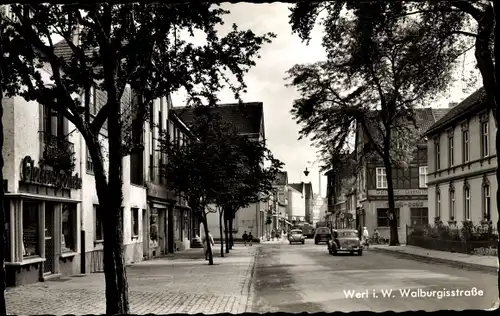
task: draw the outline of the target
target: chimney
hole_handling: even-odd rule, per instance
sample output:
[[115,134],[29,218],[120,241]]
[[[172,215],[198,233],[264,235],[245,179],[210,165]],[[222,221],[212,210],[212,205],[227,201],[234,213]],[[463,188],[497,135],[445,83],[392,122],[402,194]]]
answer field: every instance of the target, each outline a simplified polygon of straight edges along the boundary
[[457,104],[458,106],[458,102],[450,102],[448,107],[450,108],[454,108]]

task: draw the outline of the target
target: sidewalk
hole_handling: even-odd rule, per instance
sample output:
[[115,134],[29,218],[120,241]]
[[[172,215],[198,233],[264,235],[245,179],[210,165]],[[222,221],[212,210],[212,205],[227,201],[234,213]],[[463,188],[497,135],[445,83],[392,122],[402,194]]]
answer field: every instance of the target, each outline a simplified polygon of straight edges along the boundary
[[[127,275],[129,287],[130,314],[142,314],[203,313],[207,314],[224,313],[243,313],[250,310],[253,297],[251,285],[251,277],[254,264],[256,247],[244,247],[237,244],[230,253],[221,258],[220,249],[214,249],[214,266],[209,266],[203,255],[203,249],[191,249],[163,258],[140,262],[127,267]],[[11,288],[6,293],[7,314],[19,315],[53,314],[57,315],[70,314],[105,314],[104,274],[96,273],[83,276],[76,276]]]
[[375,251],[405,257],[412,259],[451,265],[465,269],[470,269],[483,271],[497,273],[498,269],[498,261],[496,256],[486,256],[472,255],[433,250],[412,246],[405,245],[399,246],[375,245],[370,245],[367,251]]

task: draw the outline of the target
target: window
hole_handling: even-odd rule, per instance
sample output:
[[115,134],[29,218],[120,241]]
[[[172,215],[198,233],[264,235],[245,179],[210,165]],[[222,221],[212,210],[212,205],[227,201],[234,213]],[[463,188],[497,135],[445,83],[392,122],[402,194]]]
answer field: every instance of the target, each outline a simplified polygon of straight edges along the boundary
[[[377,211],[377,227],[389,227],[389,220],[388,213],[389,209],[387,208],[378,208]],[[397,224],[398,228],[400,223],[399,208],[396,208],[395,210],[396,216]]]
[[484,185],[483,188],[483,197],[484,201],[483,210],[483,219],[487,220],[488,222],[491,218],[491,197],[490,186],[488,185]]
[[87,172],[92,173],[94,172],[93,162],[88,148],[87,147],[86,156],[86,168]]
[[440,217],[441,215],[441,195],[439,191],[437,192],[436,193],[436,217]]
[[435,145],[435,157],[436,171],[441,169],[440,162],[440,157],[441,159],[440,152],[440,148],[439,139],[437,139]]
[[377,180],[376,187],[378,189],[386,189],[387,187],[387,183],[386,172],[385,168],[376,168],[376,182]]
[[410,209],[411,219],[411,224],[414,225],[424,225],[428,224],[429,220],[428,219],[428,208],[412,208]]
[[137,208],[131,208],[131,215],[132,233],[132,238],[137,237],[138,237],[139,233],[139,209]]
[[470,220],[471,210],[471,201],[470,190],[467,186],[464,190],[464,197],[465,201],[464,206],[464,219],[469,220]]
[[454,164],[454,141],[453,136],[450,136],[448,139],[448,151],[449,149],[448,158],[448,163],[449,167],[452,167]]
[[464,163],[469,161],[470,157],[469,140],[469,131],[467,130],[465,130],[461,133],[463,133],[463,161]]
[[103,241],[104,238],[103,233],[103,215],[102,209],[99,205],[95,205],[93,206],[94,210],[94,241]]
[[23,257],[27,257],[40,256],[40,252],[38,239],[39,235],[39,210],[40,204],[33,202],[23,202],[23,215],[22,219],[23,225]]
[[422,188],[427,188],[427,180],[428,182],[427,173],[427,166],[422,166],[420,167],[419,168],[419,187]]
[[455,192],[456,191],[452,190],[450,192],[450,219],[454,220],[453,219],[455,218],[456,202],[455,196]]
[[89,110],[90,114],[95,115],[98,113],[96,98],[96,93],[95,88],[93,85],[90,89],[89,98]]
[[61,243],[61,250],[64,254],[64,252],[69,252],[76,251],[76,240],[75,235],[77,230],[76,225],[76,204],[62,204],[61,225],[62,236]]
[[481,125],[481,141],[482,157],[486,157],[489,156],[489,126],[488,122],[483,122]]

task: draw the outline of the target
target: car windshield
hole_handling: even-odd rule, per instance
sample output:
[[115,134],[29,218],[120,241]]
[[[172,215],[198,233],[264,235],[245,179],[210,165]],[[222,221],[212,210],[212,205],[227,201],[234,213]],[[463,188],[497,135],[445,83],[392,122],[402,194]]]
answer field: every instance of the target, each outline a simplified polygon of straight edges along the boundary
[[329,230],[327,229],[318,229],[316,233],[319,234],[329,234]]
[[338,234],[339,237],[358,237],[358,233],[355,231],[339,231]]
[[302,234],[302,231],[300,230],[293,230],[292,229],[291,234]]

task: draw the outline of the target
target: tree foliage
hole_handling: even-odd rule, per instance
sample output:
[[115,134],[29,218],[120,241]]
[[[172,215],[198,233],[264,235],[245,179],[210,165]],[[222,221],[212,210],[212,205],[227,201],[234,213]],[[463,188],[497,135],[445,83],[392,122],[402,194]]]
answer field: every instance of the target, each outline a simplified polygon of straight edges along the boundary
[[[409,137],[411,129],[417,129],[415,107],[427,103],[446,88],[450,82],[454,63],[467,48],[467,42],[458,40],[456,33],[462,26],[459,12],[440,12],[420,18],[409,16],[394,19],[393,3],[333,1],[315,5],[298,3],[298,7],[305,6],[314,14],[307,15],[295,9],[291,16],[292,28],[307,40],[309,32],[319,6],[328,11],[328,15],[322,22],[325,29],[323,44],[327,54],[327,60],[309,65],[296,65],[288,71],[290,83],[302,96],[293,103],[292,115],[303,127],[300,132],[302,136],[310,136],[320,149],[323,160],[327,163],[352,151],[350,144],[354,134],[364,140],[356,145],[361,156],[375,154],[383,161],[387,176],[390,213],[394,211],[394,199],[391,173],[393,165],[402,163],[401,159],[409,159],[413,150],[409,143],[417,142],[418,137]],[[395,216],[390,214],[391,224],[391,244],[398,244],[397,230]],[[457,23],[449,23],[456,16]],[[375,22],[374,16],[382,20]]]
[[[122,197],[122,157],[137,147],[124,144],[132,138],[127,135],[135,124],[141,126],[152,101],[180,90],[187,91],[189,104],[198,105],[204,102],[214,105],[218,91],[225,87],[231,88],[237,98],[245,89],[244,76],[255,63],[259,49],[273,38],[273,34],[256,35],[251,30],[239,30],[235,24],[227,34],[220,36],[216,28],[223,24],[223,16],[229,12],[208,3],[171,4],[163,3],[139,4],[135,3],[117,4],[57,4],[11,5],[13,15],[1,20],[8,26],[0,43],[4,50],[2,67],[4,78],[2,84],[7,96],[18,95],[61,113],[78,129],[85,141],[92,159],[99,202],[108,212],[104,218],[104,241],[107,314],[128,314],[128,287],[124,268],[121,203]],[[106,172],[102,145],[99,140],[99,135],[106,120],[108,125],[109,165]],[[103,93],[105,101],[91,114],[90,99],[93,84]],[[61,56],[53,39],[57,34],[69,51],[66,56]],[[196,32],[206,35],[206,43],[195,45],[189,41]],[[122,102],[126,90],[132,90],[138,97],[124,106]]]
[[167,163],[160,168],[170,186],[189,201],[203,201],[204,206],[196,210],[199,216],[205,216],[204,207],[210,204],[215,204],[231,215],[239,209],[267,198],[273,189],[272,185],[283,165],[284,164],[274,157],[263,141],[251,139],[244,135],[240,135],[230,123],[225,121],[219,116],[203,108],[197,108],[190,129],[196,138],[181,147],[167,133],[161,138],[161,151],[166,153],[169,158]]

